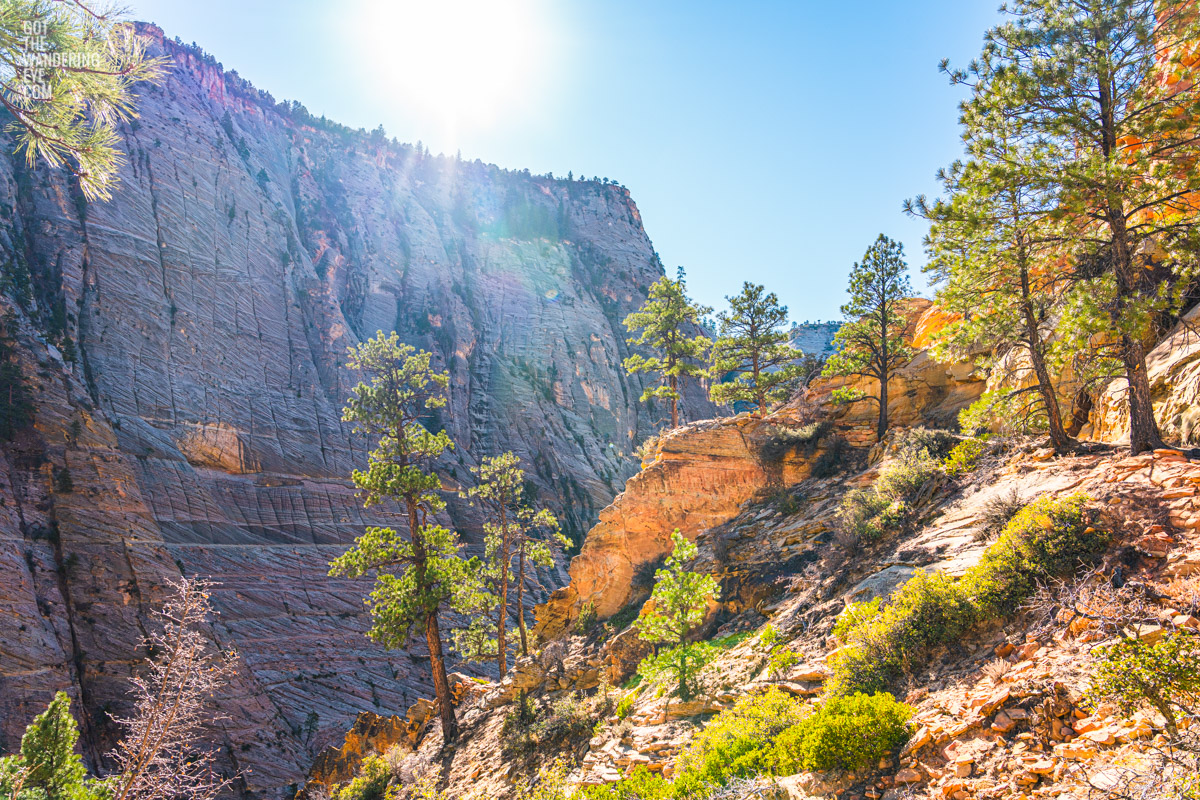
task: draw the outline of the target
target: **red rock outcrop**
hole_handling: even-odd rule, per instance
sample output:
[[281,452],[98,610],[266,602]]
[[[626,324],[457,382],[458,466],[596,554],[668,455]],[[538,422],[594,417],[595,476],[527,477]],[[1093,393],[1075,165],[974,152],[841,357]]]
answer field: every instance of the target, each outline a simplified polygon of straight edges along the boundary
[[803,423],[794,405],[760,420],[747,414],[695,423],[667,433],[655,440],[641,472],[629,480],[624,491],[600,515],[598,523],[588,533],[580,553],[570,562],[570,584],[554,592],[549,601],[537,609],[537,632],[544,637],[554,637],[565,631],[585,603],[592,603],[599,618],[608,618],[633,598],[633,575],[640,565],[656,561],[670,552],[672,532],[677,529],[691,540],[737,515],[743,504],[770,485],[791,485],[807,476],[812,458],[796,452],[784,452],[777,461],[764,454],[764,446],[783,429]]

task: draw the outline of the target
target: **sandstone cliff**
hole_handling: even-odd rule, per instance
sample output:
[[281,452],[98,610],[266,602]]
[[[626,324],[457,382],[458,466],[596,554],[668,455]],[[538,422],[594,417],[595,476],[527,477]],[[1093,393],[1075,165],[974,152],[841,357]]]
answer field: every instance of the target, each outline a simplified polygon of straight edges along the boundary
[[[451,375],[451,406],[436,419],[459,445],[442,470],[448,485],[467,480],[477,458],[512,448],[523,460],[541,501],[562,512],[568,532],[581,534],[636,468],[635,446],[664,415],[637,402],[644,386],[619,367],[627,349],[622,321],[663,271],[628,192],[617,186],[555,180],[417,152],[414,148],[313,118],[300,105],[276,102],[206,56],[146,29],[176,65],[163,87],[140,87],[140,120],[122,129],[121,186],[111,202],[87,204],[64,173],[0,160],[0,319],[38,412],[0,451],[0,748],[11,752],[24,726],[58,688],[69,688],[80,701],[92,760],[112,741],[106,714],[121,703],[148,607],[172,574],[206,575],[220,582],[214,637],[242,654],[242,670],[221,708],[230,716],[219,735],[227,760],[243,770],[246,793],[276,797],[300,779],[317,748],[337,738],[361,710],[400,711],[426,690],[424,652],[385,653],[363,637],[362,585],[326,578],[327,564],[368,521],[387,522],[385,511],[366,517],[345,477],[366,451],[340,421],[340,407],[356,378],[342,367],[346,347],[383,328],[430,352]],[[683,404],[688,418],[712,416],[705,400],[694,390]],[[451,506],[450,519],[469,532],[475,523],[468,507]]]

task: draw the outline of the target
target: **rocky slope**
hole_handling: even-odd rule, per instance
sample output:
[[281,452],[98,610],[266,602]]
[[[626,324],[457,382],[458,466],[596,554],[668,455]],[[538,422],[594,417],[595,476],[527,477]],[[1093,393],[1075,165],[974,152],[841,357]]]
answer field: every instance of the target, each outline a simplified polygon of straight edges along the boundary
[[[989,503],[1015,492],[1025,500],[1084,492],[1114,538],[1101,569],[1159,597],[1142,611],[1153,622],[1139,629],[1148,638],[1170,630],[1200,630],[1192,576],[1200,572],[1200,464],[1176,450],[1128,458],[1114,447],[1060,458],[1030,439],[998,442],[981,459],[971,474],[926,485],[915,505],[919,524],[847,556],[832,513],[849,488],[870,484],[892,460],[895,437],[846,474],[812,478],[794,453],[792,474],[723,516],[708,516],[695,533],[700,552],[696,567],[720,577],[723,601],[713,609],[704,634],[728,647],[704,673],[705,695],[686,704],[661,693],[620,688],[646,651],[638,646],[627,615],[584,636],[567,629],[536,658],[519,660],[513,674],[501,683],[463,693],[464,740],[450,758],[441,757],[436,724],[397,744],[395,736],[373,740],[355,732],[341,751],[332,751],[343,772],[318,767],[308,797],[353,773],[333,752],[353,762],[372,752],[387,752],[400,780],[431,771],[444,776],[449,797],[513,797],[515,786],[560,758],[571,765],[567,781],[582,784],[611,783],[641,767],[670,776],[691,739],[713,715],[739,699],[773,686],[801,699],[820,696],[829,672],[827,660],[841,643],[830,634],[837,616],[849,601],[889,596],[919,569],[956,575],[977,564],[988,543]],[[878,768],[857,773],[806,773],[760,784],[759,793],[736,796],[802,800],[804,798],[1081,798],[1118,776],[1157,740],[1165,721],[1155,713],[1119,714],[1084,702],[1096,644],[1112,636],[1111,625],[1071,614],[1063,603],[1047,616],[1035,610],[975,629],[956,646],[938,650],[899,690],[914,708],[913,738]],[[546,739],[534,751],[513,744],[521,729],[504,723],[520,713],[515,699],[517,689],[530,693],[536,723],[542,731],[560,730],[568,710],[584,722],[573,734]],[[781,671],[770,666],[771,648],[760,641],[769,626],[795,656]],[[637,533],[579,558],[627,557]],[[795,410],[752,424],[788,428]],[[703,424],[681,434],[699,445],[713,435]],[[590,569],[575,573],[576,594],[596,574]],[[678,501],[670,487],[660,490],[666,507]],[[644,489],[640,502],[648,503],[656,492]]]
[[[146,29],[176,65],[163,87],[139,87],[140,120],[121,129],[121,186],[110,203],[86,203],[64,173],[0,160],[0,316],[5,340],[36,407],[36,416],[0,448],[0,750],[12,751],[25,724],[57,688],[69,688],[80,699],[90,757],[112,741],[106,713],[120,704],[146,614],[172,575],[207,575],[220,582],[214,636],[243,655],[238,683],[221,704],[229,717],[219,735],[228,760],[243,770],[246,793],[277,797],[302,776],[317,748],[342,733],[360,710],[405,708],[425,690],[423,652],[385,653],[362,637],[361,585],[326,578],[327,562],[370,521],[345,479],[366,448],[340,421],[340,407],[357,378],[343,367],[345,348],[382,328],[430,351],[451,376],[451,405],[437,420],[459,445],[442,470],[449,486],[466,480],[479,457],[511,449],[521,456],[541,501],[561,512],[568,532],[582,534],[638,465],[633,449],[664,413],[636,402],[643,383],[622,373],[626,316],[663,272],[628,192],[617,186],[555,180],[440,156],[313,118],[299,104],[277,103],[203,54]],[[683,404],[689,419],[712,416],[695,388]],[[455,504],[447,519],[469,532],[476,526],[470,509]]]
[[[912,736],[906,746],[872,769],[854,773],[805,773],[759,784],[750,797],[796,800],[819,797],[865,800],[912,797],[990,800],[1092,797],[1119,782],[1164,740],[1165,720],[1146,710],[1127,716],[1085,698],[1097,646],[1121,631],[1150,641],[1171,631],[1200,632],[1200,464],[1189,450],[1161,450],[1131,458],[1120,448],[1118,429],[1069,456],[1058,457],[1035,438],[1008,437],[989,442],[976,464],[962,475],[936,470],[908,500],[910,522],[867,544],[845,538],[835,510],[849,491],[874,484],[895,460],[908,433],[902,427],[877,446],[846,447],[863,438],[873,420],[828,405],[829,384],[818,384],[811,393],[761,420],[747,415],[693,424],[662,437],[647,450],[643,469],[605,511],[571,566],[571,582],[538,609],[539,630],[547,640],[537,657],[521,659],[505,681],[464,691],[460,707],[465,740],[447,757],[434,723],[424,723],[406,740],[352,736],[311,774],[310,799],[344,779],[365,753],[386,753],[399,784],[422,774],[439,774],[450,798],[513,797],[517,787],[557,761],[568,765],[568,784],[609,784],[641,767],[670,776],[693,737],[716,713],[770,686],[802,699],[821,696],[832,656],[845,643],[832,634],[835,621],[849,602],[890,596],[920,570],[960,575],[976,566],[996,534],[996,507],[1016,507],[1039,497],[1087,496],[1090,523],[1112,534],[1095,579],[1005,618],[981,622],[952,646],[937,647],[894,688],[914,709]],[[644,574],[659,561],[676,526],[700,546],[695,568],[719,577],[722,601],[712,607],[702,635],[726,648],[704,673],[705,695],[686,704],[657,691],[620,688],[648,650],[628,625],[650,591]],[[906,426],[950,419],[982,390],[981,378],[924,358],[897,377],[894,416]],[[1151,356],[1161,424],[1177,432],[1192,395],[1195,336],[1184,323]],[[580,616],[589,603],[601,619],[591,631],[581,630]],[[936,323],[936,309],[921,309],[913,335]],[[795,655],[780,669],[770,663],[780,646]],[[762,644],[768,628],[778,634],[778,645]],[[1114,410],[1093,418],[1098,430]]]

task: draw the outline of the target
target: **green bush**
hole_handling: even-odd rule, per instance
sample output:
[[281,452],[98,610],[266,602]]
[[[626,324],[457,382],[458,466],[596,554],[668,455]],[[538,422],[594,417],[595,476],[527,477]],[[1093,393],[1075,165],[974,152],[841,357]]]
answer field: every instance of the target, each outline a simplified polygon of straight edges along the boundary
[[874,488],[866,488],[850,491],[842,500],[836,513],[836,517],[840,528],[856,541],[874,542],[880,539],[889,531],[899,527],[904,517],[904,505],[880,493]]
[[724,785],[730,778],[772,773],[775,760],[773,742],[777,736],[806,718],[812,712],[803,702],[774,687],[764,693],[744,698],[712,720],[694,739],[680,760],[679,777],[684,779],[681,785],[691,787],[697,784]]
[[1085,516],[1086,496],[1075,495],[1061,500],[1045,497],[1028,504],[1007,523],[999,539],[985,551],[978,565],[962,576],[965,589],[982,615],[989,618],[1014,612],[1034,590],[1038,581],[1076,571],[1082,559],[1100,552],[1108,543],[1109,535],[1088,525]]
[[876,597],[868,601],[849,603],[839,615],[832,631],[833,635],[844,642],[855,629],[877,618],[881,609],[882,597]]
[[908,722],[913,710],[889,694],[864,695],[860,693],[847,697],[831,697],[803,722],[782,732],[775,741],[776,761],[773,766],[776,774],[793,774],[800,771],[841,769],[860,770],[874,767],[884,756],[909,738]]
[[824,449],[813,462],[810,473],[810,477],[819,479],[829,477],[839,471],[844,465],[849,447],[847,440],[838,434],[830,437]]
[[794,666],[802,660],[799,654],[785,646],[778,646],[768,659],[768,671],[770,676],[775,679],[780,679]]
[[1028,505],[1010,520],[998,540],[985,551],[978,564],[957,580],[941,573],[916,575],[895,593],[889,603],[870,619],[848,622],[842,629],[849,644],[832,663],[831,691],[835,695],[883,691],[913,665],[921,662],[934,647],[956,641],[975,624],[1014,612],[1033,592],[1038,581],[1074,571],[1083,560],[1101,551],[1109,541],[1107,535],[1087,525],[1084,507],[1087,497],[1077,495],[1060,500],[1044,498]]
[[815,452],[820,441],[832,428],[832,424],[827,419],[797,428],[779,427],[774,430],[771,437],[762,445],[760,452],[763,459],[770,463],[779,463],[789,452],[798,451],[810,456]]
[[986,439],[982,437],[972,437],[964,440],[954,447],[942,462],[942,468],[948,477],[955,477],[973,471],[986,446]]
[[615,714],[618,720],[623,720],[627,718],[632,711],[638,692],[632,691],[621,698],[616,707]]
[[392,776],[384,758],[380,756],[368,756],[362,763],[359,774],[347,784],[336,789],[331,795],[333,800],[388,800],[390,793],[388,787]]
[[756,645],[760,648],[768,651],[772,650],[779,641],[780,636],[778,630],[772,625],[768,623],[760,631],[757,637]]
[[595,604],[591,601],[587,601],[581,606],[579,614],[574,623],[574,632],[578,635],[586,635],[595,629],[598,619]]
[[709,722],[695,737],[679,759],[676,775],[670,782],[639,767],[629,778],[605,786],[583,787],[577,796],[588,800],[696,800],[714,795],[715,789],[740,779],[766,775],[789,775],[803,770],[868,769],[907,739],[911,708],[886,694],[832,698],[817,708],[774,687],[766,692],[744,698]]
[[929,480],[940,473],[940,463],[926,448],[918,449],[902,448],[893,461],[881,471],[875,485],[876,491],[883,496],[895,500],[910,500],[920,492]]
[[1127,638],[1097,650],[1097,665],[1092,676],[1089,698],[1093,703],[1112,701],[1125,716],[1146,707],[1159,711],[1166,721],[1168,730],[1173,734],[1177,731],[1179,717],[1192,718],[1200,707],[1200,674],[1195,667],[1200,661],[1200,645],[1192,635],[1173,633],[1154,643]]

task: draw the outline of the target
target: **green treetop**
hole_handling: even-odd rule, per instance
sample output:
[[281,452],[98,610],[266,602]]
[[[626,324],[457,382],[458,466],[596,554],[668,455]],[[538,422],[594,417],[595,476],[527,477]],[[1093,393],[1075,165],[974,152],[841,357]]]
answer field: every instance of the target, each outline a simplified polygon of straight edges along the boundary
[[475,623],[455,633],[457,648],[474,659],[495,658],[502,678],[507,672],[509,601],[510,586],[515,582],[516,608],[521,654],[528,654],[528,639],[525,620],[524,593],[526,578],[531,566],[549,567],[553,564],[553,547],[566,541],[558,534],[559,526],[554,514],[547,509],[535,510],[526,501],[525,474],[516,455],[508,451],[498,456],[484,458],[478,467],[471,467],[479,482],[462,494],[478,501],[485,511],[485,575],[488,591],[478,595],[481,603]]
[[[967,417],[971,419],[989,417],[1010,429],[1045,428],[1057,452],[1070,448],[1051,371],[1052,347],[1046,335],[1053,310],[1060,308],[1071,278],[1056,265],[1062,238],[1052,217],[1056,208],[1052,191],[1030,178],[1045,150],[1019,142],[1006,120],[978,98],[962,103],[963,136],[970,159],[939,172],[947,197],[930,204],[922,197],[905,204],[908,212],[931,219],[932,225],[925,242],[932,259],[925,269],[942,283],[937,302],[960,317],[940,332],[934,350],[936,356],[953,361],[985,353],[982,360],[993,372],[1005,368],[1000,388],[985,394]],[[1024,387],[1030,372],[1035,380]]]
[[[727,405],[740,401],[753,402],[760,416],[772,404],[785,401],[801,374],[800,353],[788,343],[788,335],[782,328],[787,322],[787,307],[780,305],[775,293],[766,293],[763,286],[745,281],[740,295],[728,298],[730,310],[718,314],[719,331],[710,355],[713,384],[709,395],[714,402]],[[728,372],[737,372],[732,381],[717,383]]]
[[89,780],[81,758],[74,750],[79,736],[77,724],[70,713],[70,698],[62,691],[56,694],[46,710],[35,718],[22,737],[19,755],[0,757],[0,797],[13,800],[107,800],[111,795],[111,788],[107,782]]
[[681,396],[681,390],[688,377],[703,375],[704,368],[701,362],[707,350],[708,340],[704,335],[690,336],[688,331],[695,328],[702,317],[711,312],[710,308],[695,303],[687,295],[683,269],[679,268],[675,280],[664,276],[650,287],[647,301],[639,310],[627,316],[623,323],[630,332],[641,331],[638,336],[628,339],[629,344],[646,347],[656,354],[648,357],[636,354],[625,359],[624,366],[628,373],[651,373],[658,376],[659,385],[646,389],[640,399],[661,398],[669,401],[672,429],[679,426],[678,400]]
[[673,648],[662,656],[665,663],[658,665],[676,678],[679,696],[685,700],[691,699],[694,691],[694,677],[706,662],[705,647],[701,644],[688,642],[688,638],[704,620],[709,599],[719,599],[720,586],[713,576],[688,570],[686,565],[696,557],[698,549],[676,529],[672,534],[673,550],[664,567],[656,572],[648,611],[644,612],[635,623],[640,638],[646,641],[669,644]]
[[392,528],[369,527],[347,552],[331,564],[331,574],[358,577],[373,572],[376,583],[367,601],[373,618],[369,636],[389,647],[404,647],[418,630],[423,633],[430,653],[432,677],[441,715],[444,742],[452,742],[458,733],[445,666],[438,613],[450,607],[476,608],[481,587],[478,562],[460,557],[458,535],[431,520],[445,505],[439,494],[441,482],[431,468],[435,460],[454,445],[444,431],[433,433],[420,421],[429,411],[445,406],[448,374],[432,370],[429,353],[399,342],[396,332],[385,335],[380,330],[376,337],[350,349],[349,366],[370,376],[356,386],[344,410],[343,420],[355,423],[355,431],[379,443],[369,454],[367,470],[354,470],[353,480],[364,496],[367,507],[390,500],[404,507],[408,524],[407,540]]
[[1071,235],[1069,267],[1080,273],[1100,275],[1081,288],[1067,318],[1094,316],[1092,331],[1105,331],[1110,345],[1105,349],[1127,378],[1131,451],[1137,453],[1163,444],[1152,408],[1145,356],[1146,342],[1153,326],[1174,312],[1191,277],[1185,266],[1195,262],[1198,218],[1189,195],[1200,188],[1200,175],[1194,167],[1200,152],[1195,123],[1200,117],[1200,69],[1183,65],[1184,45],[1200,40],[1200,22],[1191,3],[1164,4],[1158,0],[1014,0],[1005,8],[1011,19],[987,32],[981,58],[951,77],[973,87],[973,101],[988,104],[1012,126],[1014,136],[1042,147],[1042,157],[1030,162],[1024,174],[1033,184],[1051,187],[1064,227]]
[[874,379],[879,386],[877,395],[845,389],[836,391],[835,399],[843,403],[870,399],[878,404],[877,436],[881,439],[888,428],[888,382],[894,372],[912,357],[912,349],[904,342],[903,333],[906,326],[902,303],[911,293],[902,245],[881,234],[851,271],[848,290],[851,300],[840,308],[848,321],[841,326],[834,340],[835,352],[826,362],[822,373],[827,376],[862,377]]
[[115,10],[84,1],[8,0],[0,5],[0,102],[16,121],[9,128],[17,132],[18,150],[23,150],[31,167],[39,156],[53,166],[69,166],[78,178],[80,188],[87,199],[109,199],[122,158],[117,149],[119,137],[115,126],[136,116],[133,103],[133,86],[140,81],[160,82],[170,61],[146,56],[147,38],[135,34],[132,24],[120,21]]

